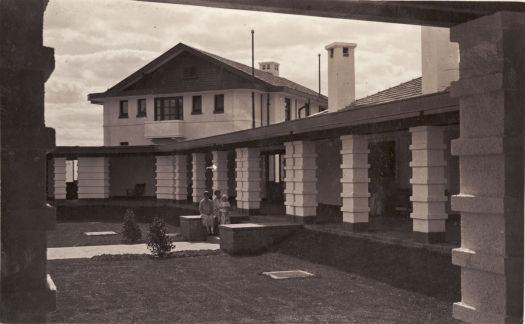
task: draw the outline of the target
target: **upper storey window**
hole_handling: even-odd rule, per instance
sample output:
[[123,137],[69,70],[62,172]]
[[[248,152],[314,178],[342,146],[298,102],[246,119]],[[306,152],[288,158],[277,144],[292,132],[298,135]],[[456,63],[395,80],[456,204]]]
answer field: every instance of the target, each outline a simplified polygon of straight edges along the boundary
[[199,96],[193,96],[192,99],[192,114],[202,114],[202,98],[199,94]]
[[135,117],[146,117],[146,99],[138,99],[137,104],[137,116]]
[[285,121],[287,121],[291,120],[291,99],[289,98],[285,98]]
[[128,101],[126,100],[121,100],[119,104],[119,118],[128,118]]
[[155,114],[154,119],[158,121],[161,120],[183,120],[183,97],[179,96],[180,97],[158,98],[155,99]]
[[222,94],[217,94],[219,95],[215,95],[214,108],[214,113],[224,113],[224,95]]

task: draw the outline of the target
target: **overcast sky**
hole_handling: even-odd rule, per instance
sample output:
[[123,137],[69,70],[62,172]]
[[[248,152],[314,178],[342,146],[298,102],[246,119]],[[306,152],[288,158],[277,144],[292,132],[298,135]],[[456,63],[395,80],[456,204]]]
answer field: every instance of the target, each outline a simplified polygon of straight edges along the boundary
[[420,27],[401,25],[267,13],[141,2],[126,0],[50,0],[45,14],[44,45],[55,48],[56,69],[46,84],[46,125],[57,130],[57,145],[103,145],[102,116],[102,106],[90,104],[86,99],[87,93],[102,92],[180,42],[251,66],[251,47],[250,30],[255,29],[255,61],[272,60],[280,63],[280,75],[316,90],[318,86],[317,75],[317,54],[322,53],[322,92],[327,94],[326,58],[325,45],[335,41],[356,42],[356,97],[360,98],[421,75],[420,40]]

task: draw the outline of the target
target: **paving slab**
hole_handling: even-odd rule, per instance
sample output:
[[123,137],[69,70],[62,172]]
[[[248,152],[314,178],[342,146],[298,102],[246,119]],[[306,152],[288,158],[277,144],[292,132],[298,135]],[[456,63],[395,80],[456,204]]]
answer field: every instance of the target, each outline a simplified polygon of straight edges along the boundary
[[[51,248],[47,248],[47,259],[50,260],[69,259],[90,258],[98,255],[107,254],[115,255],[124,254],[150,254],[146,244],[122,244],[118,245],[110,245],[88,246],[67,247]],[[172,252],[180,251],[203,250],[217,250],[221,247],[218,243],[203,242],[175,242],[175,248]]]

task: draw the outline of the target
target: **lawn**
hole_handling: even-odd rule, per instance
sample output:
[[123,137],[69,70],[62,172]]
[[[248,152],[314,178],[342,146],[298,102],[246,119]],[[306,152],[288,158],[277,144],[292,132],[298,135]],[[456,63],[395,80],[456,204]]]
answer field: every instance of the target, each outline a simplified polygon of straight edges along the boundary
[[[48,232],[47,236],[48,248],[60,247],[83,246],[122,244],[123,238],[122,233],[122,223],[115,221],[72,221],[68,222],[57,222],[55,230]],[[145,243],[149,229],[149,223],[138,223],[142,232],[142,239],[136,243]],[[97,232],[100,231],[114,231],[118,235],[98,236],[86,236],[83,232]],[[179,228],[170,224],[166,224],[168,233],[180,233]],[[174,241],[178,239],[173,238]]]
[[[48,261],[48,269],[57,287],[57,311],[49,314],[48,320],[52,322],[196,322],[288,322],[303,323],[307,322],[356,323],[455,323],[451,316],[451,303],[393,287],[383,283],[345,272],[278,253],[268,253],[252,257],[232,257],[227,254],[155,260],[145,257],[116,261],[104,261],[85,259]],[[264,271],[286,270],[299,269],[314,273],[317,277],[304,279],[273,280],[259,274]]]

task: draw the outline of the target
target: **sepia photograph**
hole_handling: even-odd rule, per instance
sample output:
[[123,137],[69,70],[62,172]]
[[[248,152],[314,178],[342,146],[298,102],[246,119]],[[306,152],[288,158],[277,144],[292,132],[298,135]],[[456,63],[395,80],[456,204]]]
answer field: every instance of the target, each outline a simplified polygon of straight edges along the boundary
[[251,0],[0,0],[0,323],[478,323],[523,323],[524,293],[525,1]]

